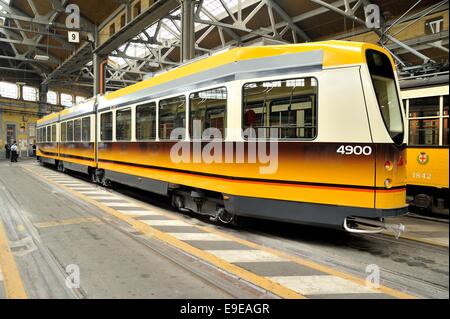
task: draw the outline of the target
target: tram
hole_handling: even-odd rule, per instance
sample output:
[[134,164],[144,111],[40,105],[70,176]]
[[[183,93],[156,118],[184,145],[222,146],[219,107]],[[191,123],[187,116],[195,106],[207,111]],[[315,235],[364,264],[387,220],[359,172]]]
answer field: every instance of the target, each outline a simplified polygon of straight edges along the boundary
[[449,113],[448,95],[449,97],[448,74],[445,83],[437,83],[430,85],[410,86],[402,89],[401,94],[408,123],[406,129],[408,137],[407,160],[407,196],[412,208],[421,213],[433,213],[449,216],[449,205],[448,201],[449,193],[449,128],[448,123]]
[[373,44],[339,41],[326,41],[313,43],[272,46],[235,48],[189,63],[133,85],[89,100],[39,120],[37,154],[41,162],[54,165],[61,171],[69,169],[89,174],[94,182],[109,185],[113,182],[128,185],[171,197],[174,208],[210,216],[213,220],[230,223],[242,216],[343,229],[352,232],[381,231],[385,217],[407,213],[406,194],[406,148],[405,119],[393,60],[387,51]]

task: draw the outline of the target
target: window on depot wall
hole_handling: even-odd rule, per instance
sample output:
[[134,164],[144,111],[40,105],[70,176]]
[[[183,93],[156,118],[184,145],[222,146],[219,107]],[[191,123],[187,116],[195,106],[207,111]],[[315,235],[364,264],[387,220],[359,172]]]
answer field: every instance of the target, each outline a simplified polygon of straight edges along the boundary
[[134,17],[138,16],[141,12],[141,3],[139,0],[134,6]]
[[81,96],[76,96],[75,100],[76,104],[82,103],[82,102],[86,100],[86,98]]
[[109,27],[109,32],[110,36],[114,35],[115,33],[115,25],[113,22]]
[[73,96],[69,94],[63,93],[61,95],[61,105],[67,107],[72,107],[73,105]]
[[48,91],[47,94],[47,103],[55,105],[58,103],[57,98],[57,93],[54,91]]
[[36,102],[38,99],[38,89],[33,87],[28,86],[24,86],[23,89],[22,94],[23,92],[23,98],[25,101],[29,101]]
[[15,83],[4,82],[0,82],[0,97],[15,99],[18,99],[19,95],[19,92],[18,85],[14,84]]

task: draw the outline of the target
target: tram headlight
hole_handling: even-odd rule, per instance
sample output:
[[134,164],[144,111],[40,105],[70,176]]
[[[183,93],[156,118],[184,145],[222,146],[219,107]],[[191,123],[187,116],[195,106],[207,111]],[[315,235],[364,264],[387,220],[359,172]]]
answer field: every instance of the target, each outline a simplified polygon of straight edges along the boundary
[[384,184],[385,188],[389,188],[388,189],[392,187],[392,186],[391,182],[392,183],[391,179],[388,178],[384,180]]

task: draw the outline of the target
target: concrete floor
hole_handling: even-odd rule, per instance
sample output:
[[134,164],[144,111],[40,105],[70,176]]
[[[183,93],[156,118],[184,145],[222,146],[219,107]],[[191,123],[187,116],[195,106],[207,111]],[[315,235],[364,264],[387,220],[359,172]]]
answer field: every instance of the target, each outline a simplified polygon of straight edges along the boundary
[[[225,277],[223,273],[195,263],[191,258],[155,240],[145,238],[127,225],[104,215],[99,209],[44,183],[31,176],[18,165],[9,166],[8,162],[0,162],[0,221],[3,220],[22,279],[29,298],[231,298],[235,297],[248,298],[260,298],[261,292],[242,289],[241,284]],[[80,289],[68,289],[65,284],[66,268],[70,265],[76,265],[80,270]],[[195,266],[210,276],[207,281],[190,271],[187,266]],[[62,225],[61,220],[72,222]],[[228,289],[219,286],[229,285]]]
[[[259,282],[248,285],[246,281],[211,266],[186,252],[141,233],[124,221],[106,213],[97,206],[65,190],[66,185],[77,192],[88,188],[109,196],[91,194],[92,198],[96,198],[111,206],[110,201],[124,201],[117,204],[137,205],[155,213],[155,216],[137,217],[143,222],[200,249],[213,253],[234,265],[268,278],[300,292],[308,298],[369,298],[398,297],[405,293],[421,298],[448,298],[449,248],[382,235],[358,235],[318,228],[255,220],[244,220],[241,227],[233,228],[212,224],[208,220],[175,212],[170,208],[166,198],[125,187],[112,191],[88,183],[77,177],[59,173],[53,170],[40,168],[33,160],[13,166],[0,161],[0,217],[3,221],[28,295],[32,298],[271,298],[276,296],[266,290],[257,288]],[[380,268],[381,284],[400,292],[395,294],[372,293],[349,282],[342,282],[342,278],[353,277],[352,282],[365,281],[367,265],[376,265]],[[76,264],[81,272],[81,289],[67,289],[65,283],[65,266]],[[266,252],[250,250],[249,245],[260,245],[298,263],[299,258],[303,266],[284,260],[278,260]],[[439,233],[448,240],[448,225],[425,223],[427,227],[438,227],[443,232],[447,227],[447,235]],[[64,187],[48,183],[39,177],[42,172]],[[221,234],[233,237],[225,241],[219,241]],[[335,271],[343,272],[344,276],[333,276]],[[314,279],[305,288],[305,279]],[[179,235],[177,229],[185,229]]]

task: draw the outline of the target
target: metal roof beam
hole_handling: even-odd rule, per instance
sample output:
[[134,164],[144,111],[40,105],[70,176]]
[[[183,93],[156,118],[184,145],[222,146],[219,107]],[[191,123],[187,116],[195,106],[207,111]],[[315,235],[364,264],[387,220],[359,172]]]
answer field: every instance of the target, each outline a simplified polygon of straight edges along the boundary
[[162,1],[157,1],[138,16],[133,19],[116,33],[103,43],[94,49],[95,53],[102,56],[105,56],[120,47],[120,46],[139,34],[149,26],[168,15],[173,10],[179,6],[179,2],[176,0],[170,0]]
[[49,45],[37,43],[30,39],[17,40],[13,39],[4,38],[0,37],[0,42],[12,43],[16,44],[23,45],[30,47],[39,47],[55,49],[62,50],[71,51],[71,48],[68,48],[64,46],[61,46]]
[[19,68],[5,67],[0,66],[0,70],[13,71],[29,73],[40,74],[40,72],[36,71],[37,70],[23,69]]
[[[289,26],[292,30],[302,37],[305,41],[311,41],[311,38],[301,29],[295,24],[290,16],[281,8],[279,4],[272,0],[265,0],[266,3],[269,8],[273,8],[280,16]],[[276,26],[273,27],[276,29]]]

